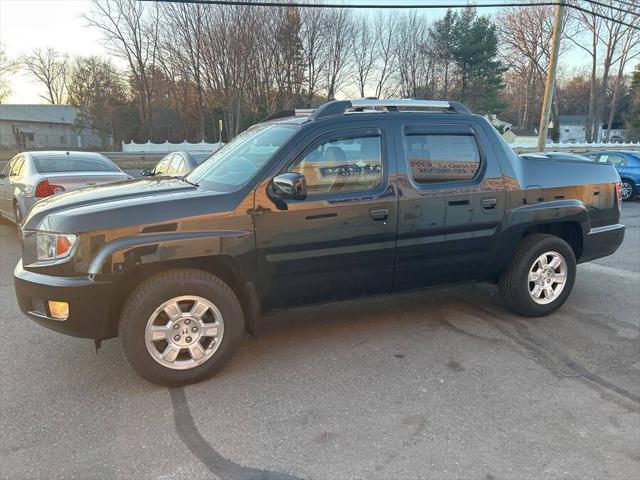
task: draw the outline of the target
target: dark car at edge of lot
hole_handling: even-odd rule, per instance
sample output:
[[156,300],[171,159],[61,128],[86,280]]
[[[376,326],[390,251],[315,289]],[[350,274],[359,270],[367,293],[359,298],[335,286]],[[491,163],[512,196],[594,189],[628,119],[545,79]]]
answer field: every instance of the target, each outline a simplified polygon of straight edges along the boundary
[[206,378],[222,367],[237,347],[245,330],[256,333],[263,315],[282,308],[466,282],[497,282],[506,306],[523,316],[545,316],[560,308],[571,292],[578,264],[612,254],[622,242],[625,229],[620,223],[620,178],[609,163],[518,158],[487,120],[455,102],[407,100],[332,101],[299,117],[293,111],[277,114],[244,132],[183,178],[156,177],[57,196],[37,203],[24,222],[22,259],[15,268],[15,287],[20,308],[32,319],[54,330],[99,341],[119,336],[130,365],[147,380],[164,385],[178,385]]

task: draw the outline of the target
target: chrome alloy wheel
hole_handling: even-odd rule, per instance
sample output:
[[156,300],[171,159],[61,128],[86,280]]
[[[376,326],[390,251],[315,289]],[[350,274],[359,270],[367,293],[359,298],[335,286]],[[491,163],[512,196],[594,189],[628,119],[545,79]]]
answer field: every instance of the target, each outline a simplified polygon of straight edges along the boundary
[[542,305],[546,305],[556,300],[563,290],[566,284],[568,270],[566,261],[562,255],[554,251],[542,253],[535,261],[529,271],[528,278],[528,288],[529,294],[535,303]]
[[621,182],[621,196],[622,200],[627,200],[632,197],[633,191],[633,187],[631,183],[625,180]]
[[224,331],[224,324],[221,312],[214,304],[202,297],[189,295],[172,298],[160,305],[149,318],[145,330],[145,343],[148,351],[155,360],[165,367],[178,370],[190,369],[198,366],[210,359],[220,346]]

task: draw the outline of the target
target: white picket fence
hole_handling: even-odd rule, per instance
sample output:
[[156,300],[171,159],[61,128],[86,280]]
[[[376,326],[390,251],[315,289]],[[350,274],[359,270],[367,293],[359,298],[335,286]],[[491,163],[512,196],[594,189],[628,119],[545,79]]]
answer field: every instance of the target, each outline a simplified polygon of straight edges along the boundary
[[[598,142],[584,143],[586,142],[578,143],[561,143],[547,142],[545,148],[549,151],[556,149],[558,150],[583,149],[600,149],[623,150],[628,148],[633,149],[640,149],[640,142],[632,142],[616,143],[612,142],[608,143]],[[523,148],[537,148],[537,141],[536,139],[520,141],[517,140],[513,143],[508,144],[514,149]]]
[[213,143],[202,142],[198,143],[190,143],[185,141],[181,143],[173,143],[166,141],[163,143],[153,143],[149,141],[145,143],[140,144],[132,142],[128,143],[122,142],[122,152],[126,153],[147,154],[163,154],[177,151],[194,152],[200,152],[211,153],[216,151],[225,144],[221,142]]

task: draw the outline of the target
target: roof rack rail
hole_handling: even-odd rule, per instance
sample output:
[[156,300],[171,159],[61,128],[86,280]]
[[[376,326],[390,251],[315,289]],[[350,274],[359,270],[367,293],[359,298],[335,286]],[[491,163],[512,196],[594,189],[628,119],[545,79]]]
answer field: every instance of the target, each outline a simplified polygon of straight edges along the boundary
[[310,116],[314,111],[314,109],[290,109],[288,110],[284,110],[276,112],[267,117],[262,121],[267,121],[282,118],[298,116]]
[[359,99],[349,100],[333,101],[326,103],[311,113],[311,119],[317,119],[325,117],[339,115],[351,112],[360,112],[368,110],[382,110],[390,112],[402,110],[405,111],[420,111],[423,109],[443,109],[449,112],[456,113],[471,113],[468,108],[459,102],[435,100],[400,99],[395,100]]

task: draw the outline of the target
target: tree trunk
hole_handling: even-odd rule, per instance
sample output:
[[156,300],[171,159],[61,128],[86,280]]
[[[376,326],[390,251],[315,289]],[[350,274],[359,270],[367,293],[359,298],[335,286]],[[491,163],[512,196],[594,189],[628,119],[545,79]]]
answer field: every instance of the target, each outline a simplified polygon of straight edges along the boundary
[[585,139],[587,143],[593,142],[593,127],[595,111],[596,81],[597,67],[597,36],[594,31],[592,39],[592,60],[591,77],[589,97],[589,105],[587,117],[585,123]]

